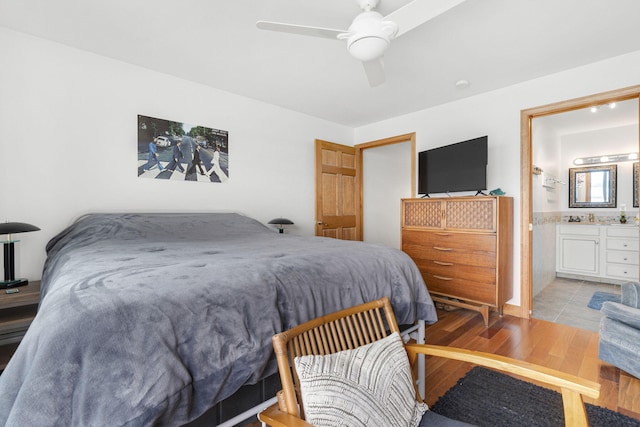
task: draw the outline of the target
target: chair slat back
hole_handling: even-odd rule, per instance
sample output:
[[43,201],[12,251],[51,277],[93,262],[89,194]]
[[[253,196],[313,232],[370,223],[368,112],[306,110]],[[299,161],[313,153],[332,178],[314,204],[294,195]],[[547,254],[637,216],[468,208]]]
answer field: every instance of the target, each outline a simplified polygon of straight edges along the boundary
[[272,339],[281,377],[283,397],[281,401],[281,410],[304,418],[304,410],[301,404],[299,409],[298,404],[302,402],[299,391],[299,382],[293,361],[295,357],[307,355],[325,355],[359,347],[381,339],[399,330],[389,298],[384,298],[347,309],[312,320],[276,335]]

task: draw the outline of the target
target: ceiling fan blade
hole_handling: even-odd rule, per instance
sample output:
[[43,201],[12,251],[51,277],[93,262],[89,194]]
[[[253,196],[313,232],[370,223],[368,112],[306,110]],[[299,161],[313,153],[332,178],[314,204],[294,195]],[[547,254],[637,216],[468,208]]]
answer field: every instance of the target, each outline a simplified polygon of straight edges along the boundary
[[398,24],[399,29],[396,35],[398,37],[432,19],[466,0],[414,0],[386,16],[384,20],[394,21]]
[[385,75],[384,66],[382,58],[377,58],[377,59],[369,61],[362,62],[370,85],[372,87],[378,86],[385,82]]
[[319,37],[333,39],[337,40],[337,36],[340,34],[345,33],[345,30],[340,30],[325,28],[283,23],[264,21],[257,21],[256,25],[259,29],[291,33],[301,35]]

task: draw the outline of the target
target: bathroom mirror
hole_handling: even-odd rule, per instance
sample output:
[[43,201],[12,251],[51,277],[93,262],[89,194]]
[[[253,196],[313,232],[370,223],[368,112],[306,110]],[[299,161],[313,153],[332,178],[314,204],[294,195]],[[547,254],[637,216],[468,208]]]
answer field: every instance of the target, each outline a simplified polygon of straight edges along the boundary
[[638,192],[639,170],[639,164],[640,163],[636,162],[633,165],[633,207],[639,207]]
[[617,169],[617,165],[604,165],[598,166],[575,168],[569,168],[569,208],[616,208],[616,189]]

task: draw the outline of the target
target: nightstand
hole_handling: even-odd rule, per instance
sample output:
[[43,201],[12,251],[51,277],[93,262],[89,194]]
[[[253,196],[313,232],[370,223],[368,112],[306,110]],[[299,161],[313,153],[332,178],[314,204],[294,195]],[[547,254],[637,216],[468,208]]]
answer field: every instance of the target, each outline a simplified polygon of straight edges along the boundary
[[20,292],[7,294],[5,289],[0,289],[0,370],[4,369],[17,347],[36,314],[39,301],[40,291],[40,281],[30,281],[28,285],[16,288]]

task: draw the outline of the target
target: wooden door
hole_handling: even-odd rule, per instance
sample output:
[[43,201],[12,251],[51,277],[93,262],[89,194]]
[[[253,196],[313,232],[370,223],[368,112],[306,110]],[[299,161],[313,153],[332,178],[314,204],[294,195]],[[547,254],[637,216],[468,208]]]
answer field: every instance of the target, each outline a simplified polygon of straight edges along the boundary
[[360,157],[357,148],[316,139],[315,144],[316,184],[316,235],[346,240],[362,240],[361,203],[361,192],[359,184]]

